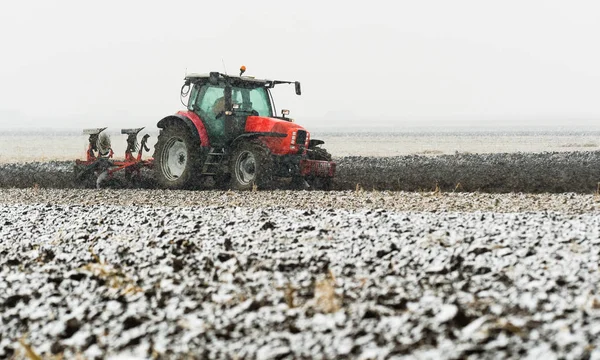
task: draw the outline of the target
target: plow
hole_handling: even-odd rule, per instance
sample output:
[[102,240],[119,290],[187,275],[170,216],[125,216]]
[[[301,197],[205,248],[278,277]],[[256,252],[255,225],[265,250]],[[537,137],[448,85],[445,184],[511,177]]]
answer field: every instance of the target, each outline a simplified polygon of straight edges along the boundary
[[149,170],[156,186],[167,189],[195,189],[208,178],[212,178],[212,183],[215,188],[237,190],[266,189],[276,187],[277,179],[286,179],[289,184],[300,189],[327,190],[331,188],[336,168],[331,156],[322,146],[323,140],[312,139],[309,132],[289,117],[290,111],[284,109],[278,117],[271,91],[276,85],[293,84],[297,95],[301,95],[300,83],[295,81],[269,80],[243,76],[246,68],[242,65],[239,77],[216,72],[186,75],[180,94],[182,103],[186,109],[158,120],[157,126],[160,130],[152,156],[144,159],[144,152],[150,153],[147,143],[149,135],[145,133],[138,144],[138,135],[144,128],[121,129],[121,134],[127,135],[127,146],[123,159],[115,159],[109,136],[103,131],[107,128],[86,129],[83,133],[89,136],[86,159],[76,161],[75,172],[78,183],[99,188],[110,182],[117,172],[123,172],[127,182],[134,186],[142,180],[142,171]]
[[147,146],[149,135],[145,134],[142,138],[141,143],[138,143],[137,138],[140,131],[145,128],[127,129],[122,129],[121,134],[127,135],[127,146],[123,160],[114,159],[114,152],[111,145],[110,137],[103,132],[106,128],[84,129],[83,134],[89,136],[85,160],[76,160],[75,167],[76,182],[89,186],[92,182],[97,188],[101,188],[104,183],[112,178],[116,172],[123,171],[127,180],[132,184],[141,180],[141,170],[144,168],[152,168],[153,162],[152,158],[144,160],[142,158],[144,151],[149,152],[150,150]]

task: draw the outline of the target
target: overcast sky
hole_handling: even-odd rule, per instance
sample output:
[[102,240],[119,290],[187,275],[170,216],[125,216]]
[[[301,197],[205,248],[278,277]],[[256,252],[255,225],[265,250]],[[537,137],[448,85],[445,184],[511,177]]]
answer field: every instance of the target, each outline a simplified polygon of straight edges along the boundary
[[274,90],[278,108],[288,108],[299,123],[310,126],[385,126],[399,128],[415,126],[471,126],[486,127],[502,124],[521,126],[555,125],[600,127],[600,20],[600,4],[596,1],[512,0],[492,1],[473,0],[367,1],[136,1],[27,0],[4,2],[0,6],[0,128],[30,127],[61,128],[154,126],[157,120],[182,108],[178,94],[185,72],[224,71],[222,61],[232,74],[244,63],[250,76],[302,81],[303,95],[296,97],[291,86]]

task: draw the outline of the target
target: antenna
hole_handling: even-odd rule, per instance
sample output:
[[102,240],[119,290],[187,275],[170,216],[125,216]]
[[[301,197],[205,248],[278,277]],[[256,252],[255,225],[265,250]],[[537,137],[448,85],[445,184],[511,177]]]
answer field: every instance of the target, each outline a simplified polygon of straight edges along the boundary
[[223,57],[222,59],[222,63],[224,70],[225,74],[228,75],[225,64]]

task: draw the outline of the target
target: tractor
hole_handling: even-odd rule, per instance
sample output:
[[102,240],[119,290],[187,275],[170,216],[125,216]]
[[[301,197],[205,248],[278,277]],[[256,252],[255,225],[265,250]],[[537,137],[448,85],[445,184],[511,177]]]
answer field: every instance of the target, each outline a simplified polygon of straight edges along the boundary
[[155,147],[153,166],[155,178],[160,187],[170,189],[191,189],[211,176],[217,188],[238,190],[265,189],[272,187],[276,178],[287,178],[293,186],[308,189],[330,189],[337,165],[331,161],[331,155],[322,147],[323,141],[310,138],[309,132],[289,118],[289,110],[281,110],[281,117],[277,115],[271,92],[276,85],[293,84],[297,95],[301,94],[300,82],[258,79],[243,75],[246,67],[241,67],[239,77],[215,72],[207,74],[191,74],[186,76],[181,91],[181,101],[187,109],[161,119],[157,125],[160,131]]
[[117,172],[124,171],[126,181],[141,183],[143,169],[153,169],[155,180],[160,187],[168,189],[194,189],[212,177],[215,186],[222,189],[248,190],[260,188],[267,189],[273,186],[276,179],[287,178],[292,186],[307,189],[330,189],[336,168],[330,154],[320,146],[325,142],[309,138],[310,134],[301,126],[294,123],[287,110],[282,110],[281,116],[277,116],[270,89],[282,84],[294,84],[296,94],[301,95],[300,82],[273,80],[262,80],[244,76],[245,67],[241,67],[239,77],[215,72],[203,75],[192,74],[185,77],[181,92],[181,101],[187,109],[161,119],[157,125],[160,130],[153,158],[142,160],[143,152],[151,150],[146,145],[149,135],[144,135],[140,145],[137,141],[137,136],[143,128],[122,129],[121,133],[128,136],[124,160],[114,160],[109,136],[103,132],[106,128],[86,129],[83,133],[90,136],[86,159],[76,161],[75,173],[78,183],[90,187],[94,182],[99,189]]

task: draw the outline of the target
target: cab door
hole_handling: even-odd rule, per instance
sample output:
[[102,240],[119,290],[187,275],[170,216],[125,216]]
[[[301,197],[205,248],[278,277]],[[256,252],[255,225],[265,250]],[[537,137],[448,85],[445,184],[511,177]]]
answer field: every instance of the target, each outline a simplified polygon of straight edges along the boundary
[[226,116],[224,115],[225,107],[225,99],[224,101],[225,90],[225,86],[205,84],[200,87],[196,98],[192,100],[194,104],[192,109],[202,120],[209,136],[212,147],[224,147],[226,138],[225,133],[225,122]]
[[232,87],[231,101],[234,108],[231,114],[226,121],[225,127],[226,127],[225,131],[228,135],[230,141],[234,140],[237,137],[245,132],[245,128],[247,116],[254,115],[249,107],[249,103],[248,89],[237,87]]

